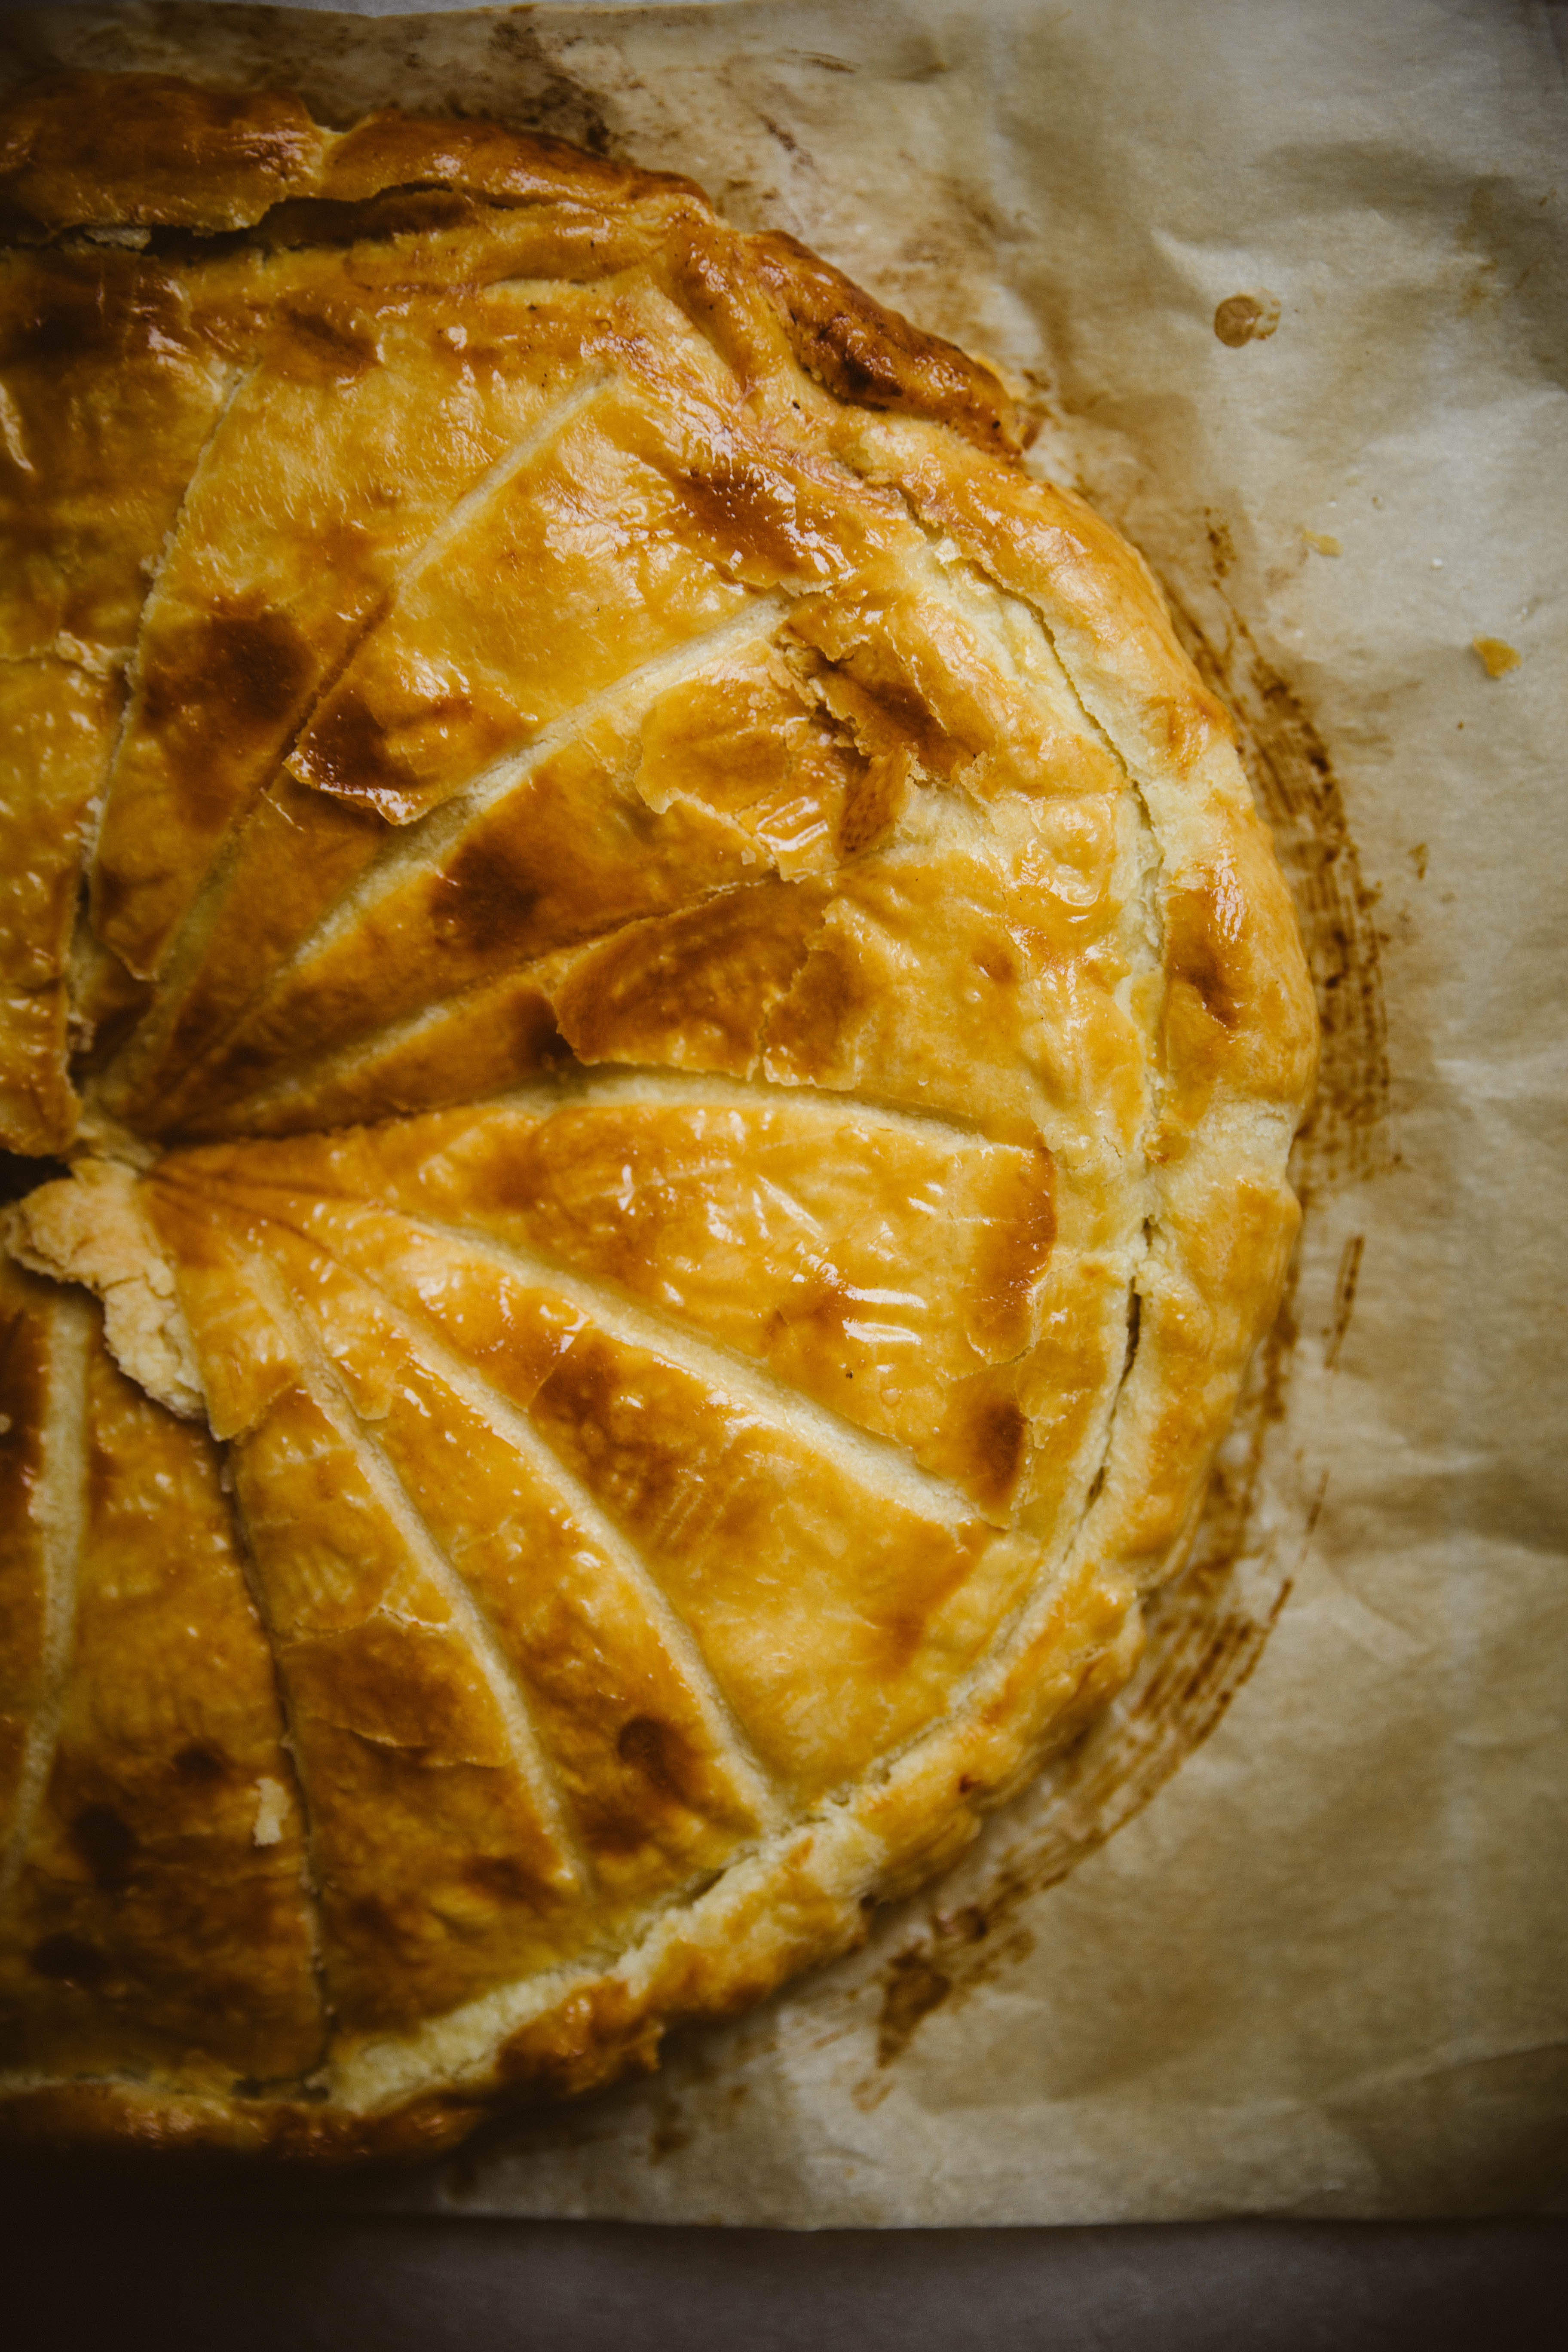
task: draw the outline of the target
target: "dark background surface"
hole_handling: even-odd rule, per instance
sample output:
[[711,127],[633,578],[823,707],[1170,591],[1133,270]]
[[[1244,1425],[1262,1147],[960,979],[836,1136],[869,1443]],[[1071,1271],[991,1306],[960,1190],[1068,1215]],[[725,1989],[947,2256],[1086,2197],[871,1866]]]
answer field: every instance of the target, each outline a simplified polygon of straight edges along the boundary
[[793,2232],[361,2214],[264,2175],[201,2179],[15,2158],[0,2169],[0,2340],[9,2352],[509,2352],[535,2346],[563,2352],[1528,2352],[1568,2347],[1568,2222],[1552,2220],[1357,2223],[1237,2221],[1175,2227]]

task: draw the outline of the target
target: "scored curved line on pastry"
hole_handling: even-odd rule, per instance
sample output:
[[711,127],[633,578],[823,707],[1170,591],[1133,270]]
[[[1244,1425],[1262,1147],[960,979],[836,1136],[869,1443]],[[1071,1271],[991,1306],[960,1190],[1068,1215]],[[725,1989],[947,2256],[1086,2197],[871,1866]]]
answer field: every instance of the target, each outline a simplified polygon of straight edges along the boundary
[[[571,740],[574,732],[623,697],[635,706],[637,679],[668,686],[688,674],[677,656],[665,656],[677,666],[661,675],[657,660],[613,682],[554,723],[521,751],[508,755],[471,780],[455,798],[476,814],[525,778],[542,760]],[[232,1036],[256,1011],[258,995],[264,1001],[281,990],[289,972],[308,963],[311,954],[328,944],[375,895],[377,876],[387,887],[392,846],[384,845],[380,855],[295,947],[236,1017],[227,1034]],[[477,512],[489,486],[509,477],[535,448],[543,447],[608,380],[597,378],[590,387],[579,386],[460,503]],[[104,1081],[105,1097],[122,1114],[136,1098],[128,1093],[136,1063],[145,1061],[147,1030],[163,1026],[163,1022],[144,1025],[121,1060],[121,1067]],[[203,1072],[223,1054],[224,1040],[210,1045],[195,1066],[173,1077],[173,1092],[165,1091],[164,1118],[179,1118],[179,1105],[201,1086]],[[1088,714],[1068,672],[1060,665],[1047,628],[1037,611],[1034,615],[1045,650],[1087,729],[1110,749],[1101,727]],[[926,588],[956,612],[959,603],[943,571]],[[365,623],[355,645],[366,641],[396,602],[396,590]],[[920,521],[908,499],[902,502],[921,537],[933,545],[952,544]],[[434,551],[428,541],[410,562],[403,577],[416,578]],[[321,687],[316,703],[331,694],[353,654]],[[714,632],[710,653],[729,646],[728,624]],[[455,538],[454,515],[432,537]],[[416,855],[422,861],[435,845],[427,833]],[[294,732],[297,744],[310,728],[309,711]],[[1113,754],[1123,775],[1127,768],[1120,754]],[[215,918],[221,912],[221,898],[212,906]],[[287,770],[294,755],[289,751],[281,762]],[[178,1002],[173,1004],[169,1019],[177,1019]],[[996,655],[998,643],[993,635],[990,650]]]
[[[294,750],[363,642],[395,603],[405,583],[418,577],[516,471],[612,382],[610,374],[587,373],[510,446],[451,507],[411,553],[379,603],[367,610],[333,666],[323,675],[275,763],[273,774],[287,769]],[[140,1102],[185,1007],[225,907],[232,873],[251,809],[240,810],[174,930],[157,975],[164,996],[118,1058],[112,1075],[114,1090],[122,1103]],[[121,740],[135,707],[133,691],[121,716]],[[161,573],[179,529],[179,518],[158,566]],[[230,404],[226,404],[207,445],[216,438]],[[137,667],[133,654],[128,676],[133,688]],[[111,761],[107,791],[112,791],[114,764]],[[149,600],[157,586],[157,573],[149,586]]]
[[[273,1665],[244,1585],[210,1440],[160,1410],[118,1371],[93,1336],[89,1309],[87,1391],[66,1451],[88,1484],[82,1541],[76,1546],[72,1673],[64,1697],[44,1689],[35,1731],[52,1747],[47,1783],[7,1906],[6,2009],[17,1991],[16,1965],[30,1945],[41,2009],[35,2077],[52,2069],[65,2032],[76,2072],[108,2063],[130,2080],[163,2033],[205,2039],[234,2056],[258,2056],[258,2019],[267,2060],[253,2072],[295,2079],[321,2054],[325,2009],[311,1990],[292,1775],[274,1701]],[[14,1352],[29,1337],[46,1349],[79,1321],[79,1300],[0,1265],[0,1299],[10,1311],[11,1361],[0,1360],[5,1405],[15,1412],[27,1376]],[[89,2023],[86,2044],[68,2018],[86,1969],[123,2001],[134,1988],[137,2020]],[[184,1546],[161,1549],[157,1535],[176,1499],[187,1508]],[[37,1507],[7,1488],[19,1507],[0,1533],[0,1552],[16,1544]],[[244,1942],[213,1949],[212,1923],[222,1916],[245,1929]],[[0,1767],[6,1758],[14,1718],[0,1717]],[[158,1704],[176,1692],[182,1704],[170,1721]],[[240,1767],[239,1782],[223,1778],[223,1754]],[[176,1782],[173,1819],[163,1775]]]
[[[610,1520],[603,1507],[508,1396],[472,1362],[462,1360],[442,1339],[428,1318],[417,1316],[349,1259],[333,1260],[374,1295],[384,1321],[407,1338],[416,1359],[457,1395],[558,1495],[572,1515],[630,1579],[667,1639],[671,1641],[699,1705],[722,1733],[750,1799],[764,1818],[777,1811],[772,1783],[720,1686],[694,1633],[655,1576],[636,1544]],[[362,1419],[361,1431],[365,1443],[374,1443]],[[450,1561],[453,1575],[462,1578],[464,1572]],[[318,1237],[310,1235],[313,1247],[322,1248]]]
[[[507,1243],[494,1235],[400,1211],[393,1213],[414,1233],[458,1244],[466,1253],[521,1276],[534,1286],[549,1290],[585,1315],[609,1336],[668,1359],[706,1384],[721,1390],[760,1416],[812,1441],[825,1456],[891,1500],[954,1528],[974,1518],[974,1507],[959,1487],[920,1468],[902,1445],[878,1436],[772,1375],[763,1364],[699,1335],[671,1312],[612,1293],[605,1285],[554,1261],[546,1253]],[[307,1238],[374,1290],[380,1286],[311,1231]],[[281,1206],[268,1213],[289,1223]]]
[[1007,1419],[1018,1387],[985,1375],[1010,1365],[1027,1385],[1040,1369],[1030,1315],[1070,1297],[1107,1236],[1080,1230],[1068,1197],[1065,1233],[1047,1152],[929,1118],[866,1110],[810,1093],[625,1071],[548,1095],[514,1096],[407,1123],[393,1160],[368,1139],[359,1155],[310,1141],[209,1148],[163,1161],[160,1181],[233,1195],[309,1231],[365,1270],[368,1236],[444,1227],[457,1248],[500,1247],[655,1316],[663,1330],[763,1367],[784,1401],[801,1393],[963,1487],[984,1517],[1020,1507],[1017,1480],[1036,1461],[1026,1422],[1017,1420],[1005,1465],[995,1457],[984,1398]]
[[[582,407],[609,386],[610,378],[601,376],[575,387],[468,493],[409,559],[396,584],[365,620],[334,670],[321,683],[292,737],[296,748],[308,735],[314,711],[332,696],[359,647],[370,641],[395,612],[403,589],[436,560],[440,547],[460,537],[463,525],[486,504],[487,499],[533,453],[548,446]],[[546,748],[560,749],[568,740],[574,716],[585,724],[631,688],[636,670],[608,685],[552,725],[523,750],[506,756],[462,785],[458,796],[477,811],[526,774]],[[289,971],[308,961],[312,949],[324,945],[374,890],[374,874],[385,871],[388,853],[384,844],[380,857],[296,946],[258,992],[266,998],[280,988]],[[221,1039],[208,1046],[195,1067],[173,1077],[172,1093],[165,1089],[165,1114],[178,1119],[178,1107],[202,1084],[202,1073],[224,1050]],[[1037,611],[1034,615],[1045,653],[1085,728],[1110,748],[1102,730],[1087,713],[1068,675],[1060,664],[1047,629]],[[108,1085],[107,1097],[123,1114],[135,1064],[145,1062],[148,1045],[140,1033]],[[950,580],[951,562],[933,567],[923,592],[956,614],[962,607]],[[922,522],[908,498],[900,493],[899,503],[917,535],[934,548],[952,548],[952,541]],[[244,1024],[257,999],[232,1022],[228,1034]],[[216,920],[222,913],[221,880],[210,910]],[[1005,653],[993,629],[988,648],[994,657]],[[714,634],[715,650],[729,643],[722,625]],[[280,765],[291,772],[296,751],[283,752]],[[667,684],[686,674],[683,667],[669,672]],[[657,656],[641,673],[657,675]],[[171,1005],[169,1021],[177,1020],[178,1003]],[[428,856],[429,835],[418,855]]]
[[[407,827],[386,833],[359,873],[311,928],[267,974],[238,1011],[228,1028],[193,1066],[178,1073],[156,1107],[170,1124],[177,1123],[182,1108],[253,1022],[264,1016],[299,974],[308,973],[311,960],[325,954],[381,901],[392,899],[405,878],[426,875],[431,858],[458,846],[465,834],[514,793],[526,790],[538,769],[575,744],[598,718],[647,698],[697,672],[714,653],[750,643],[778,611],[778,600],[760,596],[752,608],[732,617],[704,638],[641,665],[572,709],[527,745],[475,778],[464,790]],[[105,1092],[117,1111],[122,1107],[109,1077]]]
[[220,441],[229,413],[252,371],[233,364],[217,370],[216,404],[211,422],[180,491],[168,530],[144,570],[145,587],[138,608],[132,642],[123,652],[124,694],[117,719],[83,861],[89,889],[107,805],[126,736],[132,723],[136,707],[136,687],[142,641],[150,612],[155,603],[162,575],[178,541],[187,503],[215,446]]
[[752,1745],[693,1630],[662,1586],[638,1546],[608,1516],[605,1509],[506,1394],[440,1341],[432,1326],[397,1305],[382,1287],[362,1274],[359,1278],[374,1292],[387,1321],[408,1336],[414,1356],[463,1402],[555,1492],[570,1512],[635,1586],[639,1598],[675,1654],[691,1696],[714,1728],[725,1760],[764,1824],[778,1816],[777,1789]]
[[239,1259],[247,1281],[265,1298],[272,1314],[289,1328],[309,1394],[334,1429],[350,1443],[371,1490],[416,1564],[452,1608],[457,1626],[465,1635],[504,1721],[512,1757],[551,1832],[563,1847],[569,1889],[591,1874],[568,1823],[568,1808],[533,1724],[528,1693],[510,1661],[505,1656],[481,1608],[427,1525],[416,1502],[351,1397],[340,1371],[331,1363],[307,1308],[287,1292],[279,1273],[258,1255],[247,1251]]

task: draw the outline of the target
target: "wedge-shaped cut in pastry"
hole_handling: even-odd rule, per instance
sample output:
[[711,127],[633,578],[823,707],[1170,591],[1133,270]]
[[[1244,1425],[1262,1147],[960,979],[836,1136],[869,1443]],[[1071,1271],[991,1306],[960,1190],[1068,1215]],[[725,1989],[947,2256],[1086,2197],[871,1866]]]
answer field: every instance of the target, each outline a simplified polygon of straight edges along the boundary
[[449,337],[463,311],[448,294],[382,306],[362,293],[337,256],[284,256],[250,291],[270,328],[243,373],[185,494],[174,541],[163,563],[138,642],[132,705],[110,782],[94,872],[94,909],[100,934],[140,973],[161,967],[177,926],[227,833],[275,772],[300,722],[406,568],[426,545],[511,450],[581,394],[576,366],[521,336],[496,346],[511,357],[481,374],[458,365]]
[[[1004,1503],[1015,1479],[1027,1424],[1011,1399],[1030,1370],[1034,1294],[1050,1261],[1055,1227],[1051,1162],[1043,1148],[1002,1147],[936,1126],[779,1097],[767,1101],[720,1093],[707,1099],[614,1097],[545,1117],[507,1107],[426,1125],[426,1148],[440,1171],[408,1183],[390,1150],[379,1168],[365,1163],[387,1132],[368,1140],[361,1180],[373,1196],[396,1199],[641,1298],[722,1346],[766,1365],[774,1377],[861,1428],[898,1441],[939,1475],[956,1475],[977,1505]],[[289,1165],[300,1188],[331,1187],[335,1172],[326,1151],[304,1142],[260,1164]],[[255,1150],[242,1148],[229,1162],[239,1178]]]
[[[626,674],[717,626],[745,605],[748,592],[721,557],[690,542],[703,537],[704,508],[683,491],[679,438],[655,434],[643,400],[613,386],[505,480],[462,532],[404,589],[391,615],[368,638],[290,759],[295,774],[404,822],[450,797],[487,766]],[[604,560],[607,516],[616,541],[616,592],[610,593]]]
[[194,1068],[198,1088],[205,1076],[205,1059],[232,1031],[250,999],[317,919],[350,887],[382,848],[385,827],[374,812],[327,800],[281,771],[257,800],[232,836],[208,890],[186,928],[153,1009],[96,1077],[95,1100],[119,1120],[152,1133],[174,1116]]
[[187,1134],[290,1135],[352,1125],[360,1120],[495,1096],[520,1081],[560,1072],[573,1061],[546,991],[548,965],[525,964],[520,972],[506,972],[339,1047],[302,1057],[229,1104],[215,1099],[216,1087],[195,1098],[205,1107],[184,1124]]
[[[311,1232],[342,1244],[353,1269],[306,1244],[283,1218],[307,1219],[310,1204],[282,1198],[261,1233],[263,1247],[311,1328],[357,1416],[365,1445],[386,1463],[440,1552],[483,1615],[518,1682],[527,1711],[592,1870],[616,1900],[631,1900],[712,1869],[758,1821],[756,1775],[733,1769],[723,1753],[727,1729],[696,1653],[647,1576],[612,1537],[516,1411],[427,1325],[401,1317],[368,1276],[377,1271],[404,1297],[449,1290],[465,1275],[493,1289],[494,1268],[474,1268],[440,1241],[412,1234],[389,1220],[355,1219],[345,1234],[331,1217],[309,1218]],[[555,1300],[542,1309],[551,1336],[568,1335],[580,1318]]]
[[638,710],[600,710],[559,746],[551,746],[487,806],[446,812],[445,840],[416,839],[387,854],[348,903],[283,971],[226,1048],[172,1097],[164,1117],[205,1124],[216,1106],[279,1080],[294,1059],[358,1037],[370,1022],[416,1011],[457,988],[742,877],[754,854],[742,831],[695,804],[677,804],[657,815],[635,790]]
[[[40,1443],[44,1458],[7,1518],[7,1622],[45,1630],[28,1643],[36,1662],[21,1780],[9,1742],[11,1806],[0,1945],[0,2063],[100,2068],[132,2063],[192,2067],[221,2094],[236,2076],[297,2080],[324,2053],[327,2030],[315,1976],[313,1927],[301,1881],[303,1826],[268,1651],[243,1576],[211,1442],[152,1402],[108,1359],[91,1318],[47,1285],[5,1272],[7,1465]],[[41,1409],[20,1391],[39,1363],[47,1365]],[[13,1699],[25,1696],[16,1635],[9,1663]],[[34,1572],[22,1571],[30,1534]]]
[[788,237],[732,231],[692,185],[487,124],[379,116],[330,131],[293,99],[87,75],[16,99],[0,136],[0,1140],[72,1163],[7,1212],[0,1357],[0,2126],[340,2156],[437,2147],[513,2088],[575,2092],[650,2062],[670,2024],[731,2011],[862,1936],[869,1908],[955,1855],[993,1804],[1105,1706],[1139,1655],[1140,1597],[1180,1568],[1249,1354],[1277,1304],[1296,1220],[1285,1160],[1312,1078],[1313,1016],[1289,908],[1222,713],[1184,660],[1146,567],[1078,500],[1024,471],[1015,405],[989,370],[886,311]]
[[[217,1195],[243,1204],[268,1256],[281,1261],[296,1295],[305,1285],[329,1354],[359,1363],[363,1426],[377,1436],[394,1413],[399,1360],[358,1286],[329,1275],[289,1236],[293,1224],[355,1271],[372,1271],[395,1300],[416,1305],[458,1357],[476,1361],[486,1382],[527,1416],[549,1454],[636,1553],[690,1631],[753,1748],[794,1783],[813,1790],[834,1784],[905,1736],[930,1713],[959,1657],[973,1654],[1014,1600],[1029,1550],[994,1538],[952,1489],[913,1479],[897,1456],[868,1447],[792,1398],[747,1381],[689,1343],[668,1350],[594,1321],[571,1296],[511,1274],[504,1261],[406,1232],[384,1213],[272,1187],[247,1190],[243,1146]],[[156,1213],[172,1235],[187,1212],[178,1205]],[[460,1410],[436,1423],[456,1444],[464,1416]]]

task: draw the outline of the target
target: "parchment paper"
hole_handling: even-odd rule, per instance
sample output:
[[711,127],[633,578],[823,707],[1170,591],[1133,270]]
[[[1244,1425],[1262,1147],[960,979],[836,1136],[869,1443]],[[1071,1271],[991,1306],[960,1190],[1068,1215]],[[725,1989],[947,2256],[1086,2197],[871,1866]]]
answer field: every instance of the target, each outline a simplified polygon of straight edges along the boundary
[[910,314],[998,360],[1030,389],[1043,423],[1030,462],[1079,481],[1146,550],[1194,646],[1248,727],[1254,781],[1296,888],[1325,1012],[1324,1090],[1298,1156],[1307,1214],[1292,1297],[1231,1444],[1192,1578],[1158,1612],[1148,1664],[1113,1716],[930,1895],[884,1916],[866,1952],[797,1986],[750,2021],[679,2042],[660,2075],[578,2108],[505,2124],[439,2169],[356,2188],[362,2205],[805,2225],[1139,2221],[1244,2212],[1368,2215],[1561,2208],[1568,2184],[1564,1671],[1568,1614],[1563,1276],[1568,675],[1563,620],[1568,482],[1563,17],[1519,0],[716,1],[678,8],[553,7],[382,21],[247,8],[60,9],[6,16],[12,73],[49,58],[292,83],[338,121],[374,101],[500,113],[700,178],[741,224],[787,226]]

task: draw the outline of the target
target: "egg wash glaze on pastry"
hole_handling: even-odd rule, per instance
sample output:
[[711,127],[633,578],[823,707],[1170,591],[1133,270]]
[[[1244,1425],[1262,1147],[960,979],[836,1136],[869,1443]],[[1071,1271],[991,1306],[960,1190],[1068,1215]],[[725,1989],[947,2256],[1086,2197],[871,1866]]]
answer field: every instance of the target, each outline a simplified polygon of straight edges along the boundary
[[70,1161],[10,1212],[0,1318],[0,2119],[10,2131],[344,2157],[438,2147],[510,2094],[583,2091],[653,2060],[671,2023],[731,2013],[863,1936],[869,1908],[926,1878],[1123,1684],[1139,1654],[1140,1598],[1180,1568],[1251,1349],[1274,1313],[1297,1219],[1285,1161],[1311,1081],[1317,1032],[1292,913],[1222,710],[1198,683],[1142,560],[1079,499],[1023,470],[1017,415],[991,371],[880,308],[789,237],[733,232],[694,187],[490,124],[379,115],[336,132],[289,97],[85,74],[25,90],[0,118],[0,1139],[20,1158]]

